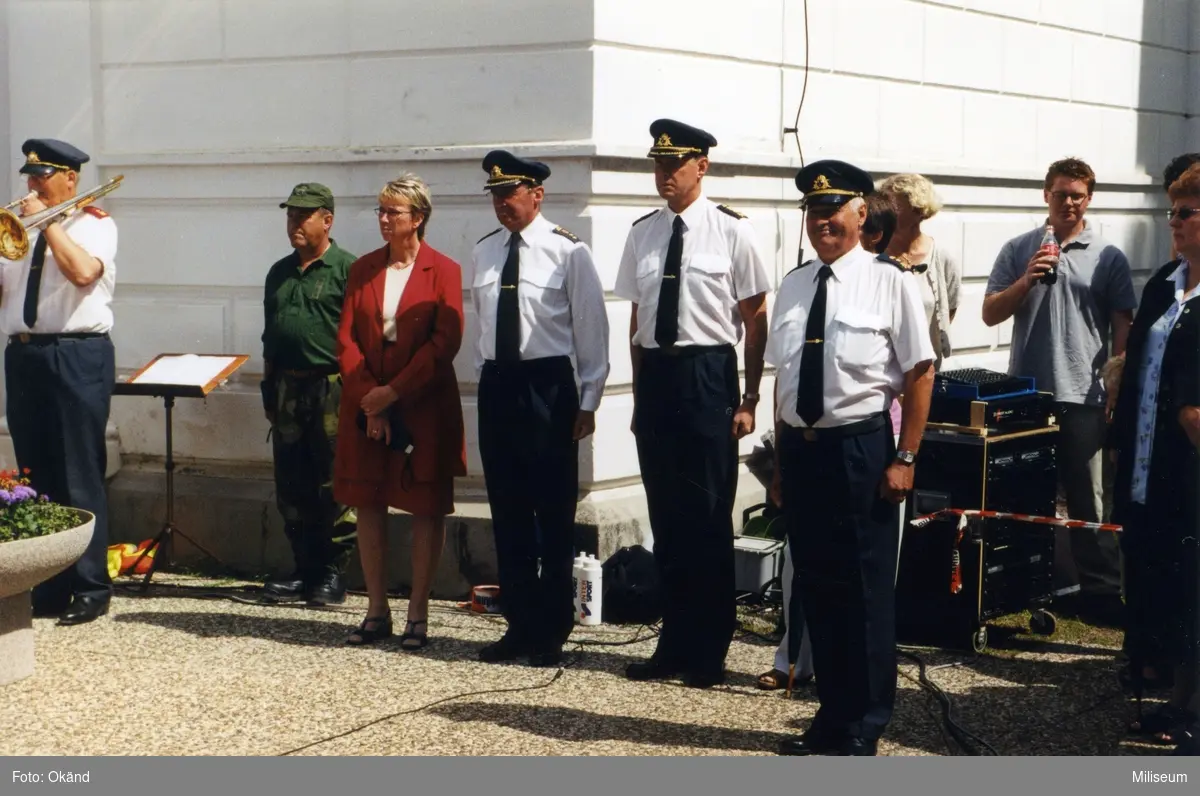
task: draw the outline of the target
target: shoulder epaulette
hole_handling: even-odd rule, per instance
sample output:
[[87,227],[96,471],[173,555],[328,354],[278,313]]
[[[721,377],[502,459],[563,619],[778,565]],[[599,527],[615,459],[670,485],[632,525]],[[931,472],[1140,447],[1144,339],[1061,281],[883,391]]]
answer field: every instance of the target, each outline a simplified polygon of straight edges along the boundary
[[885,254],[879,254],[875,259],[879,262],[889,264],[902,271],[907,271],[908,269],[898,261]]
[[560,226],[557,226],[551,231],[565,238],[574,243],[580,243],[580,238],[564,228]]
[[815,259],[811,259],[793,268],[784,275],[785,279],[789,275],[806,267],[817,261]]
[[109,217],[109,213],[94,205],[89,205],[83,208],[83,212],[87,213],[98,218],[105,218]]
[[502,231],[503,227],[494,230],[488,233],[478,240],[477,244],[498,233]]
[[639,223],[649,218],[659,212],[658,210],[655,210],[637,219],[633,222],[632,226],[635,226]]
[[744,219],[748,217],[723,204],[718,204],[717,209],[726,214],[738,219]]

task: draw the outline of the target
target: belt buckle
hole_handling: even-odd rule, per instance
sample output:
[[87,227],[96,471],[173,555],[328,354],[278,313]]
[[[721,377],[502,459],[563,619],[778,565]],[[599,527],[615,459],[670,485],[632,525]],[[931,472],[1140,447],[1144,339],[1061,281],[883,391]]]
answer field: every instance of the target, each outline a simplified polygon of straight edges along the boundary
[[802,434],[805,441],[810,442],[816,442],[818,434],[816,430],[812,428],[804,428]]
[[23,344],[29,344],[31,337],[30,333],[19,333],[16,338]]

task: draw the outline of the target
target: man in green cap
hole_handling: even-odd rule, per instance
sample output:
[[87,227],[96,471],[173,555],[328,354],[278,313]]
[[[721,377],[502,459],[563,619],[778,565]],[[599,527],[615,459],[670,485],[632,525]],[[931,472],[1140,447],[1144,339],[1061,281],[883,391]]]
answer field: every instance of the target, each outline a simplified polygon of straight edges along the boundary
[[300,183],[279,207],[287,209],[287,232],[294,251],[270,267],[265,286],[265,325],[263,335],[264,376],[261,386],[265,413],[271,424],[277,504],[285,522],[285,531],[293,551],[295,570],[289,576],[266,581],[263,594],[270,601],[307,601],[311,606],[344,603],[343,569],[354,544],[355,520],[353,510],[335,503],[332,493],[332,474],[341,390],[336,344],[347,276],[355,256],[339,247],[330,235],[334,217],[334,196],[328,187],[317,183]]

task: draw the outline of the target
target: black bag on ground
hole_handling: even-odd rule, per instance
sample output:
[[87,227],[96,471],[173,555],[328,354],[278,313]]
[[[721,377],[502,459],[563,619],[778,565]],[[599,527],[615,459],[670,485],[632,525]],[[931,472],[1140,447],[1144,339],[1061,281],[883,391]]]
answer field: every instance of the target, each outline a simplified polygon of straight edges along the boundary
[[602,619],[605,623],[626,624],[652,624],[662,617],[660,581],[653,554],[641,545],[622,547],[602,564],[603,591],[602,606]]

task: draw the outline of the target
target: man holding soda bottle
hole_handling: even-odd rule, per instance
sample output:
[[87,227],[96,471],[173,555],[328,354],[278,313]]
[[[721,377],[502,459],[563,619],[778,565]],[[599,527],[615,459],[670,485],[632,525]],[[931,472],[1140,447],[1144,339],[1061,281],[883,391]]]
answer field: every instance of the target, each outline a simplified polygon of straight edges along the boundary
[[[1107,423],[1105,392],[1099,372],[1109,357],[1110,332],[1112,355],[1123,355],[1136,301],[1128,259],[1117,247],[1106,241],[1084,218],[1095,188],[1095,175],[1089,165],[1074,157],[1052,163],[1044,180],[1044,198],[1050,212],[1043,225],[1006,243],[997,257],[987,285],[981,316],[991,327],[1013,318],[1009,374],[1035,378],[1037,389],[1054,393],[1059,426],[1058,475],[1071,519],[1100,522],[1104,511],[1103,445]],[[1119,547],[1114,534],[1081,529],[1070,529],[1071,554],[1080,583],[1079,616],[1099,624],[1121,626],[1122,612]]]

